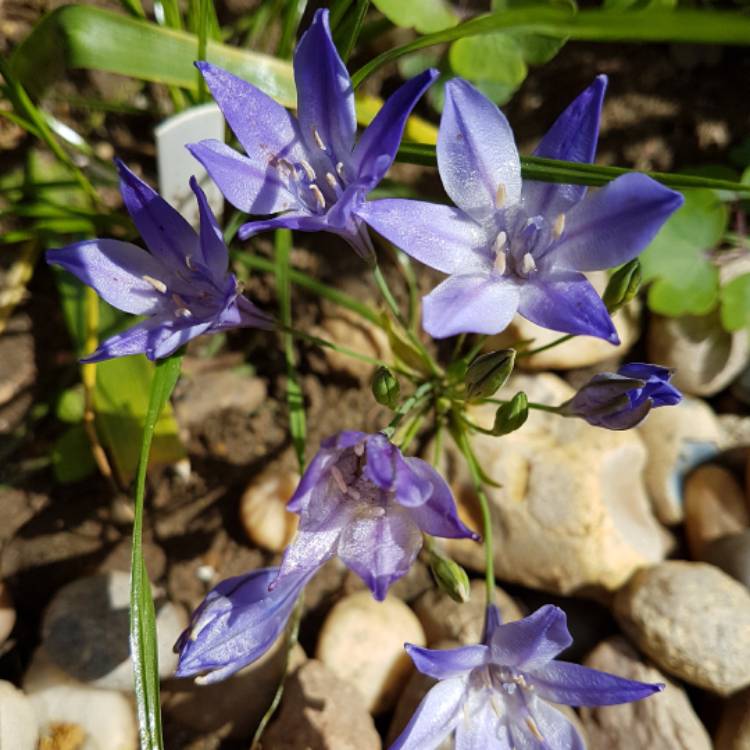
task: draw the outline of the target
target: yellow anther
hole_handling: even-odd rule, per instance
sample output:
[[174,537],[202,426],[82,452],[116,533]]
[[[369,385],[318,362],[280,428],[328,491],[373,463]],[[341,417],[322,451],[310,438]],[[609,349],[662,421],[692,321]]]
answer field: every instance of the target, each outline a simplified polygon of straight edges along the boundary
[[565,228],[565,213],[560,213],[557,217],[554,223],[553,228],[553,234],[556,239],[560,237],[563,233]]
[[314,181],[316,178],[316,174],[313,168],[308,161],[303,159],[300,163],[310,181]]
[[495,200],[495,204],[498,209],[503,207],[505,204],[507,196],[507,191],[505,185],[501,183],[498,187],[496,193]]
[[544,743],[544,737],[540,731],[535,721],[530,717],[526,717],[526,723],[528,727],[537,740]]
[[525,253],[522,259],[522,271],[524,274],[528,274],[536,270],[537,268],[536,264],[533,257],[530,253]]
[[161,293],[166,293],[167,287],[165,283],[155,278],[148,275],[143,275],[141,278],[148,283],[157,291]]
[[313,194],[317,203],[321,209],[325,209],[326,203],[325,198],[319,187],[314,183],[309,185],[309,189]]
[[331,172],[327,172],[326,175],[326,180],[331,187],[331,188],[336,189],[338,186],[338,182],[335,177]]
[[320,149],[324,151],[326,150],[326,146],[321,137],[316,127],[312,127],[312,133],[317,145]]

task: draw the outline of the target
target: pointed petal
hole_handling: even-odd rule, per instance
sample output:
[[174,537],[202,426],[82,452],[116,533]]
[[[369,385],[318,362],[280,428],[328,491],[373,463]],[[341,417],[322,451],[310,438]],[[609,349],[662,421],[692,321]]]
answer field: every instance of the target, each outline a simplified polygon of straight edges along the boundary
[[428,69],[405,83],[393,94],[389,97],[373,120],[363,133],[354,149],[352,156],[352,168],[357,175],[358,181],[364,181],[369,187],[374,187],[384,176],[394,159],[400,143],[407,120],[417,102],[438,76],[438,70]]
[[428,498],[421,505],[409,505],[409,513],[423,532],[434,536],[446,538],[471,538],[477,541],[480,537],[461,522],[459,518],[454,498],[449,486],[433,467],[421,459],[407,456],[404,460],[412,472],[423,479],[431,488]]
[[235,206],[241,210],[252,214],[267,214],[301,208],[297,198],[287,187],[286,182],[280,176],[279,170],[267,159],[251,159],[240,154],[221,142],[214,140],[205,140],[188,146],[189,151],[205,168],[226,198]]
[[449,649],[436,650],[424,648],[406,643],[405,648],[417,670],[423,674],[430,676],[438,680],[442,680],[460,676],[475,668],[483,666],[488,663],[490,654],[487,645],[472,645]]
[[502,615],[499,608],[495,604],[491,604],[486,607],[482,638],[481,639],[482,643],[487,644],[491,641],[496,629],[502,625]]
[[348,161],[353,148],[356,129],[356,122],[353,90],[348,72],[333,42],[329,26],[329,12],[323,8],[315,12],[313,22],[301,38],[295,52],[293,64],[298,100],[298,118],[301,135],[310,153],[317,153],[321,148],[321,143],[334,164],[338,161]]
[[191,340],[207,332],[212,325],[212,321],[205,321],[191,326],[175,325],[170,335],[160,339],[151,347],[146,350],[146,356],[152,360],[164,358],[172,354]]
[[606,340],[615,345],[619,343],[617,333],[606,307],[594,288],[582,274],[570,271],[553,271],[526,280],[522,287],[518,312],[524,317],[540,326],[565,333],[595,336]]
[[523,619],[503,624],[495,629],[491,639],[492,661],[498,664],[523,670],[530,670],[547,663],[572,643],[572,639],[567,628],[565,612],[554,605],[545,605]]
[[324,231],[328,229],[325,219],[317,216],[290,212],[275,217],[271,219],[247,222],[239,227],[238,236],[241,240],[246,240],[263,232],[283,228],[309,232]]
[[479,694],[471,697],[469,704],[465,707],[461,718],[456,727],[455,750],[515,750],[510,741],[510,737],[505,719],[496,711],[491,702],[491,696],[484,691]]
[[495,212],[498,202],[498,190],[505,205],[514,205],[519,201],[521,192],[520,162],[512,131],[506,119],[496,106],[470,84],[460,79],[452,79],[445,87],[445,104],[438,135],[437,156],[440,175],[446,191],[455,204],[480,223]]
[[126,207],[135,225],[149,250],[167,267],[173,267],[176,263],[182,269],[187,256],[201,259],[198,236],[186,220],[152,188],[138,177],[120,159],[115,160],[120,178],[120,190]]
[[422,545],[422,534],[405,509],[396,506],[387,508],[385,515],[361,515],[353,517],[343,531],[338,546],[338,555],[345,564],[362,578],[377,600],[383,601],[391,584],[406,574],[414,561]]
[[172,319],[171,315],[157,315],[140,322],[120,333],[114,335],[102,342],[94,353],[82,359],[84,363],[98,362],[117,357],[139,354],[150,354],[152,360],[155,347],[173,334]]
[[630,173],[619,177],[578,204],[566,217],[564,233],[560,241],[549,253],[550,260],[557,266],[583,271],[613,268],[634,258],[648,245],[670,215],[685,202],[680,193],[667,188],[643,174]]
[[164,278],[165,270],[162,264],[146,251],[132,244],[116,240],[96,239],[76,243],[60,249],[51,250],[46,253],[46,262],[60,266],[94,289],[106,302],[123,311],[134,314],[147,314],[155,312],[164,304],[164,297],[144,276],[161,282]]
[[432,486],[429,480],[414,472],[406,461],[397,446],[393,445],[381,432],[367,437],[366,445],[366,462],[364,470],[365,476],[378,487],[387,492],[394,491],[396,502],[403,506],[410,507],[421,505],[432,491]]
[[460,718],[466,690],[464,680],[457,678],[441,681],[430,690],[419,705],[408,725],[390,748],[390,750],[434,750],[453,730]]
[[[590,86],[577,97],[559,117],[544,137],[534,152],[534,156],[585,163],[593,163],[596,151],[602,105],[607,86],[607,76],[599,75]],[[555,216],[568,210],[582,199],[586,192],[586,185],[564,185],[525,180],[523,187],[523,199],[529,215]]]
[[[273,329],[275,322],[274,318],[260,309],[243,295],[239,295],[236,299],[234,304],[239,312],[239,321],[231,327],[253,327],[265,330],[269,330]],[[225,327],[224,313],[218,325],[214,325],[215,328],[221,328]]]
[[202,262],[216,279],[223,279],[227,272],[229,259],[228,250],[223,239],[223,234],[209,205],[205,194],[195,178],[191,176],[190,185],[198,202],[200,217],[200,245]]
[[421,201],[398,199],[385,199],[365,203],[357,210],[357,214],[376,231],[416,260],[445,273],[467,273],[488,271],[491,265],[488,255],[482,253],[488,243],[486,235],[479,225],[460,210],[453,207]]
[[525,718],[511,722],[509,726],[514,750],[586,750],[586,747],[576,729],[562,713],[540,700],[534,700],[529,713]]
[[572,663],[560,661],[553,661],[526,672],[527,680],[532,684],[541,698],[557,703],[574,706],[602,706],[629,702],[642,699],[662,690],[665,685],[645,683],[626,679],[611,674]]
[[507,327],[517,310],[519,302],[519,292],[517,286],[491,275],[480,274],[450,276],[423,299],[423,327],[433,338],[442,338],[462,333],[496,334]]
[[270,159],[283,158],[296,163],[305,156],[295,119],[285,108],[250,83],[233,75],[227,71],[206,62],[195,62],[196,66],[200,71],[210,91],[251,162],[263,173]]

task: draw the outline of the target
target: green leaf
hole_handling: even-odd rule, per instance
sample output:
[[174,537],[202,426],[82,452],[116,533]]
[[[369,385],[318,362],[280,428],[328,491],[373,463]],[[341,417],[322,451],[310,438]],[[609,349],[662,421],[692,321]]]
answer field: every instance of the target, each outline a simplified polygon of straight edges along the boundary
[[721,305],[720,310],[720,316],[723,327],[728,331],[737,331],[743,328],[750,328],[750,273],[734,278],[721,289],[720,296]]
[[506,34],[487,34],[482,36],[468,37],[457,41],[450,47],[449,60],[452,68],[458,75],[473,81],[483,81],[500,84],[510,87],[516,87],[526,78],[527,70],[520,47],[516,40]]
[[83,424],[77,424],[65,431],[56,441],[52,449],[51,457],[53,470],[56,481],[65,484],[83,480],[95,472],[96,466],[91,450],[90,443]]
[[56,412],[57,418],[61,421],[73,424],[79,423],[83,420],[85,409],[83,386],[79,384],[71,388],[66,389],[60,396],[56,405]]
[[395,25],[404,28],[414,28],[421,33],[429,33],[439,31],[456,25],[459,19],[445,0],[372,0],[374,6]]

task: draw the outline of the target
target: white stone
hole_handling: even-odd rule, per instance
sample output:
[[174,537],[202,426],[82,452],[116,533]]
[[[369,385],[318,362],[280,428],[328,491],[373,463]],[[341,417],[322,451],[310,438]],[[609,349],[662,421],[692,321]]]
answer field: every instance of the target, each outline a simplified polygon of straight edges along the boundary
[[285,508],[295,490],[301,477],[296,472],[272,467],[255,477],[248,485],[240,501],[240,519],[248,538],[253,544],[273,552],[282,552],[291,541],[296,533],[299,517]]
[[12,631],[16,621],[16,611],[8,587],[4,582],[0,582],[0,646],[4,643]]
[[0,748],[10,750],[36,750],[39,738],[38,722],[31,703],[27,696],[10,682],[0,680]]

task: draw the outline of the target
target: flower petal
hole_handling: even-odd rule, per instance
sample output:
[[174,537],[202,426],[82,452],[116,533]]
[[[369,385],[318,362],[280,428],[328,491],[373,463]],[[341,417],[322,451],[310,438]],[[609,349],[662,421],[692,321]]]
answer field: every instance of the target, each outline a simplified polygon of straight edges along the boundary
[[202,263],[207,267],[215,279],[223,280],[227,273],[229,260],[228,250],[224,242],[222,233],[215,216],[209,205],[205,194],[195,178],[191,176],[190,185],[198,202],[200,217],[200,246]]
[[267,214],[301,208],[297,198],[288,188],[278,171],[267,159],[249,159],[217,140],[205,140],[188,146],[189,151],[205,168],[226,198],[235,206],[241,210],[252,214]]
[[492,661],[500,665],[526,670],[530,670],[547,663],[572,643],[572,639],[567,628],[565,612],[554,605],[545,605],[523,619],[503,624],[496,628],[491,638]]
[[439,680],[461,676],[475,668],[483,666],[488,662],[490,655],[489,647],[480,644],[460,647],[451,649],[441,649],[437,650],[424,648],[408,643],[404,647],[419,672]]
[[494,214],[498,204],[513,205],[519,201],[521,192],[520,162],[512,131],[505,117],[494,104],[470,84],[460,79],[453,79],[445,86],[445,104],[440,125],[437,146],[438,167],[445,190],[454,202],[474,219],[480,222]]
[[559,711],[540,700],[533,700],[529,713],[525,718],[509,723],[514,750],[586,750],[585,745],[576,729],[566,717]]
[[352,168],[358,179],[373,188],[384,176],[394,159],[400,143],[407,120],[417,102],[438,76],[438,70],[431,69],[423,72],[406,82],[393,94],[389,97],[370,124],[362,134],[352,154]]
[[389,750],[434,750],[453,730],[460,718],[466,691],[465,682],[459,678],[441,681],[430,690],[420,704],[405,729],[391,746]]
[[150,354],[150,358],[154,359],[153,353],[158,344],[173,335],[173,318],[171,314],[165,314],[151,317],[132,326],[126,330],[112,336],[102,342],[94,353],[80,360],[85,363],[98,362],[117,357],[139,354]]
[[594,288],[582,274],[570,271],[554,271],[550,272],[540,272],[537,276],[527,279],[522,287],[518,312],[524,317],[540,326],[565,333],[595,336],[606,340],[615,345],[619,343],[619,337],[606,307]]
[[187,326],[183,324],[175,324],[172,329],[169,335],[159,339],[152,347],[146,349],[146,356],[152,360],[160,359],[168,356],[172,354],[191,340],[207,332],[212,325],[211,320]]
[[[596,151],[602,105],[607,86],[607,76],[599,75],[590,86],[567,107],[543,138],[534,153],[534,156],[585,163],[593,163]],[[583,198],[586,192],[586,185],[564,185],[526,180],[523,185],[523,199],[529,215],[553,216],[566,212]]]
[[145,277],[161,282],[165,274],[164,266],[155,258],[143,249],[132,244],[116,240],[95,239],[76,243],[60,249],[49,250],[46,254],[46,262],[60,266],[94,289],[106,302],[119,309],[132,314],[150,314],[161,308],[165,298]]
[[534,687],[537,693],[542,699],[571,706],[602,706],[629,702],[645,698],[664,689],[664,684],[651,684],[627,679],[572,663],[560,661],[553,661],[526,672],[526,678]]
[[315,14],[311,25],[301,38],[295,51],[293,65],[298,98],[297,105],[299,126],[302,138],[311,154],[324,150],[334,164],[339,160],[347,162],[352,151],[356,130],[356,121],[353,90],[348,72],[333,42],[329,26],[329,12],[320,8]]
[[410,507],[421,505],[432,491],[432,486],[429,480],[412,470],[398,448],[393,444],[381,433],[368,436],[366,443],[366,463],[364,469],[364,474],[369,480],[383,491],[395,493],[396,502],[403,506]]
[[186,257],[201,258],[198,236],[188,222],[152,188],[137,176],[120,160],[116,158],[115,162],[120,176],[120,191],[126,207],[135,225],[149,250],[167,267],[177,264],[181,269],[184,265]]
[[516,286],[493,275],[480,274],[453,275],[439,285],[423,299],[423,327],[433,338],[442,338],[462,333],[496,334],[507,327],[517,310],[519,302],[519,292]]
[[618,178],[588,197],[567,214],[564,232],[559,242],[550,252],[548,257],[556,266],[581,271],[589,271],[616,267],[634,258],[648,245],[670,215],[685,202],[681,194],[667,188],[643,174],[631,173]]
[[324,217],[290,212],[265,220],[252,221],[241,225],[237,234],[242,241],[263,232],[283,228],[309,232],[326,231],[328,227]]
[[500,716],[491,703],[491,697],[486,690],[472,697],[468,706],[465,707],[461,720],[456,725],[455,750],[515,750],[511,743],[506,717]]
[[492,265],[489,256],[482,253],[488,242],[482,227],[457,208],[422,201],[398,199],[384,199],[365,203],[357,210],[357,215],[384,237],[413,258],[444,273],[467,273],[488,271]]

